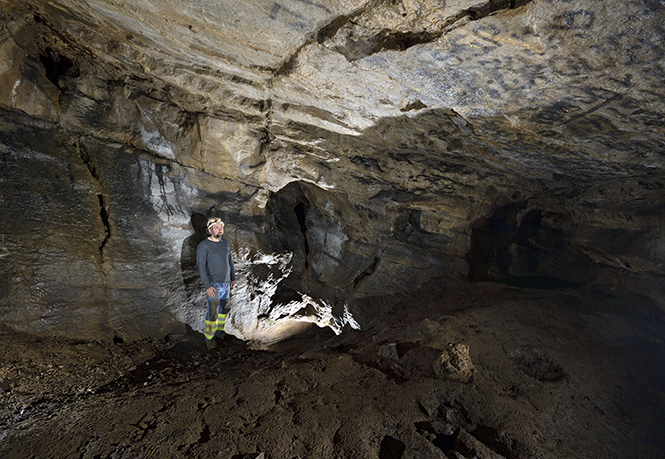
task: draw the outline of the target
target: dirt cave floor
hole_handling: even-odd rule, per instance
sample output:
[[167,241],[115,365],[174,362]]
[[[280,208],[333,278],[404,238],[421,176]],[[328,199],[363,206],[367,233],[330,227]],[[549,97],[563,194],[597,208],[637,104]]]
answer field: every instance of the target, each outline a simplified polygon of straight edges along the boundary
[[[311,333],[263,350],[229,336],[215,350],[207,351],[201,334],[194,331],[159,342],[115,343],[82,342],[22,335],[4,329],[0,335],[0,456],[4,458],[97,458],[201,457],[278,459],[283,458],[665,458],[665,314],[643,297],[593,288],[532,289],[496,284],[432,283],[409,298],[377,299],[371,307],[383,312],[391,301],[393,308],[380,326],[335,336],[327,330],[313,329]],[[438,378],[433,364],[450,343],[466,343],[476,373],[468,383]]]

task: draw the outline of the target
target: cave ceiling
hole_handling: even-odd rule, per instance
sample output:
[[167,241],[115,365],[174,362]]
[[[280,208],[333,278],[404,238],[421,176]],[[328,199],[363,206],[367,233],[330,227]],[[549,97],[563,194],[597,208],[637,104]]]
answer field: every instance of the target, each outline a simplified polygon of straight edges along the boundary
[[[147,78],[158,89],[173,92],[172,99],[187,109],[243,120],[264,119],[266,123],[312,126],[335,133],[373,138],[372,133],[386,119],[408,117],[417,121],[421,115],[439,111],[443,120],[454,120],[478,152],[486,149],[487,163],[518,162],[533,175],[574,172],[570,161],[591,166],[578,175],[592,175],[632,166],[652,168],[661,166],[663,77],[663,5],[659,1],[610,2],[588,1],[357,1],[238,2],[221,0],[184,2],[162,1],[67,1],[29,2],[20,9],[42,26],[23,33],[45,33],[45,37],[19,37],[20,41],[34,39],[55,58],[99,60],[122,72],[125,78]],[[465,149],[453,141],[431,147],[432,153],[464,155]],[[188,100],[177,100],[178,89],[188,96]],[[397,143],[381,133],[382,142]]]
[[[570,0],[368,0],[260,0],[2,1],[0,40],[0,101],[5,168],[3,190],[22,182],[31,161],[43,164],[40,154],[56,159],[70,183],[88,183],[50,196],[59,206],[76,199],[91,217],[61,224],[63,233],[95,234],[87,248],[77,242],[69,254],[90,263],[94,283],[162,298],[173,311],[172,290],[146,291],[153,279],[137,280],[131,257],[137,251],[154,257],[146,242],[156,233],[170,252],[157,254],[157,266],[170,256],[181,257],[181,242],[191,231],[191,217],[214,210],[238,223],[234,246],[297,249],[299,242],[274,232],[281,225],[303,233],[310,253],[293,265],[307,273],[307,289],[341,302],[449,272],[464,276],[476,270],[479,279],[534,272],[581,281],[620,282],[661,302],[665,291],[665,235],[663,231],[665,167],[665,5],[662,1]],[[15,253],[34,242],[16,236],[27,223],[45,220],[38,210],[24,204],[35,187],[5,194],[6,214],[29,213],[23,220],[3,223],[4,253]],[[2,286],[4,300],[24,298],[20,274]],[[514,227],[509,240],[495,240],[485,231],[497,222]],[[139,231],[133,216],[149,212],[149,228],[178,228]],[[57,181],[33,171],[48,191],[60,190]],[[309,205],[302,215],[282,216],[281,208]],[[35,261],[12,256],[14,266],[34,266]],[[488,246],[497,262],[487,265]],[[15,315],[3,313],[4,320],[15,321]]]

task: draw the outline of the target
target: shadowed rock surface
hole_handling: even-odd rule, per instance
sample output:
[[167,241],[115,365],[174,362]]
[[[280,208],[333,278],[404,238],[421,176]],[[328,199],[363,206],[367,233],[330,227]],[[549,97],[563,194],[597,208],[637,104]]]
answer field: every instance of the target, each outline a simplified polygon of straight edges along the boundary
[[191,256],[206,217],[215,213],[228,221],[228,236],[236,253],[293,256],[289,275],[275,292],[275,306],[284,301],[326,301],[336,318],[345,305],[371,323],[362,306],[363,299],[386,291],[401,292],[443,275],[512,282],[528,277],[625,286],[664,305],[663,208],[663,29],[665,10],[660,2],[535,1],[441,2],[189,2],[185,7],[166,2],[15,2],[3,0],[0,83],[2,119],[2,321],[14,328],[40,334],[99,339],[157,337],[182,329],[182,322],[198,329],[195,278]]
[[[2,451],[14,456],[39,456],[50,450],[86,457],[154,454],[235,457],[487,457],[622,457],[658,456],[657,423],[663,420],[661,316],[665,307],[665,5],[656,0],[354,0],[216,1],[0,0],[0,324],[4,330]],[[200,354],[204,299],[193,256],[211,215],[224,219],[240,282],[231,298],[230,349],[215,354]],[[454,381],[436,378],[451,370],[432,366],[452,344],[467,346],[475,373]],[[47,367],[60,344],[69,356],[89,355],[90,363]],[[118,428],[104,430],[98,411],[115,405],[107,420]],[[58,425],[71,425],[71,435],[44,439]],[[245,414],[216,406],[230,398]],[[48,368],[31,382],[30,367]],[[274,350],[289,338],[297,349]],[[135,405],[131,397],[148,395],[146,405]],[[483,332],[467,331],[467,320]]]

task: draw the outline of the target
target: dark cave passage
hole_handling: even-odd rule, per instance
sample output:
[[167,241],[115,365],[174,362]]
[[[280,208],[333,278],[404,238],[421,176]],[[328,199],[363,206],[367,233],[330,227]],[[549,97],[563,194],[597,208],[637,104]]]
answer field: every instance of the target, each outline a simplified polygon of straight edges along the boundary
[[78,67],[73,61],[56,50],[47,47],[39,56],[40,61],[44,68],[46,76],[51,83],[60,89],[62,89],[61,78],[65,77],[76,78],[79,76],[80,72]]
[[539,289],[550,289],[580,287],[592,280],[593,261],[571,243],[571,219],[567,215],[535,209],[527,209],[526,203],[514,203],[501,208],[492,215],[477,222],[472,228],[470,249],[466,256],[469,266],[469,279],[473,281],[494,281],[522,287],[529,287]]
[[300,228],[303,238],[304,249],[303,249],[305,261],[305,269],[309,268],[309,257],[310,251],[307,233],[307,226],[306,221],[307,211],[308,205],[304,202],[299,202],[295,205],[294,209]]
[[344,302],[346,297],[375,274],[380,264],[380,258],[357,253],[358,249],[352,244],[348,235],[355,223],[352,207],[329,192],[313,185],[301,182],[293,182],[271,196],[266,207],[266,241],[271,251],[279,253],[288,252],[293,253],[292,266],[293,272],[279,287],[275,297],[284,300],[291,299],[296,291],[331,301],[335,304]]

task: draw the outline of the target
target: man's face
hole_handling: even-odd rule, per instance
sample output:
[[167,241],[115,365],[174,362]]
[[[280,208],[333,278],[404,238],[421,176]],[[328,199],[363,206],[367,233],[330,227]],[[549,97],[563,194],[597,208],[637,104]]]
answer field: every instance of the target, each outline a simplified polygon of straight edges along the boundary
[[222,224],[216,224],[211,227],[211,235],[216,238],[220,238],[223,235],[224,231],[224,225]]

